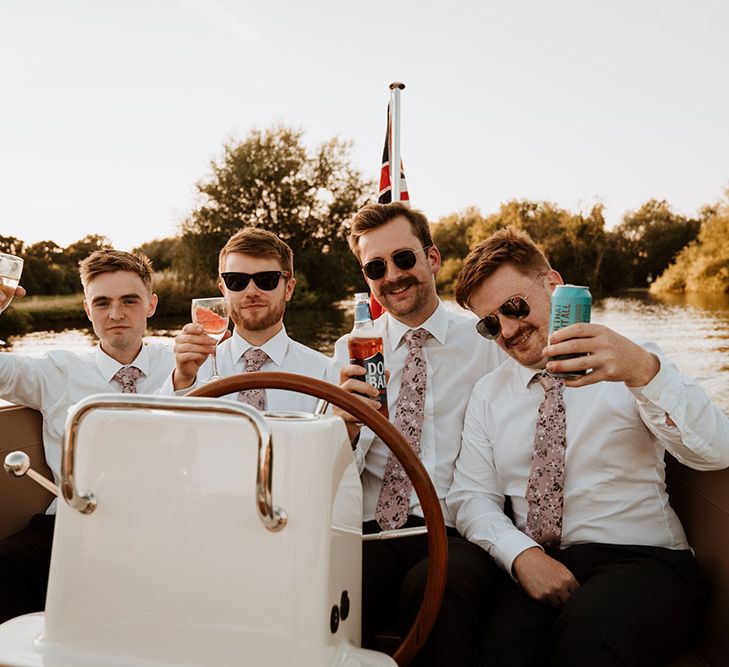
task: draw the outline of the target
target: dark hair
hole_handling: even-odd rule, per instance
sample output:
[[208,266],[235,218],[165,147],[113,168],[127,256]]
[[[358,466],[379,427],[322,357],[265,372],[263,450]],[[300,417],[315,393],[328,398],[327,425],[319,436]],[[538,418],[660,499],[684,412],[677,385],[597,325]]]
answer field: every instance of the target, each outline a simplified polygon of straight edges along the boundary
[[153,267],[149,258],[140,253],[132,253],[110,249],[108,250],[97,250],[83,260],[79,262],[79,271],[82,284],[85,290],[90,281],[98,275],[109,272],[126,271],[135,273],[139,276],[150,293],[152,289],[152,279]]
[[273,258],[278,260],[282,270],[290,272],[293,276],[293,253],[290,247],[276,235],[268,231],[258,228],[248,227],[238,231],[229,239],[219,253],[219,272],[223,271],[226,256],[231,253],[241,253],[256,257]]
[[510,264],[523,273],[536,273],[550,271],[550,266],[544,254],[527,233],[512,227],[506,227],[495,232],[485,240],[477,244],[466,258],[457,278],[455,293],[457,303],[463,307],[468,307],[471,296],[485,280],[503,265]]
[[352,219],[348,240],[350,248],[359,261],[360,255],[358,244],[360,237],[367,232],[385,224],[400,216],[407,218],[415,235],[424,247],[432,246],[433,242],[428,221],[424,213],[402,202],[394,202],[386,204],[369,204],[360,209]]

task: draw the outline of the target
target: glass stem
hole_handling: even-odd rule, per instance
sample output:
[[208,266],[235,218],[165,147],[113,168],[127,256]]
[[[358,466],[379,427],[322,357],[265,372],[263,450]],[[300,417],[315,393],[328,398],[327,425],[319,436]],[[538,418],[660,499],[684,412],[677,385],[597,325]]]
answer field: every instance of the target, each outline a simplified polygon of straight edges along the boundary
[[217,361],[216,362],[217,350],[217,344],[216,347],[213,353],[212,354],[212,378],[218,378]]

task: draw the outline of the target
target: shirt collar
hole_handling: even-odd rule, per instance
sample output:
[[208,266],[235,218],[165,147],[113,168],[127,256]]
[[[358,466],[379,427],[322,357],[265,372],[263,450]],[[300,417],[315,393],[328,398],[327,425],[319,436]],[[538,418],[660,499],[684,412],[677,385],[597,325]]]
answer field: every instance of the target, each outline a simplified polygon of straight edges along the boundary
[[514,365],[516,373],[519,379],[519,385],[527,389],[528,389],[536,374],[542,373],[544,369],[536,369],[527,367],[520,364],[510,356],[509,361]]
[[262,345],[258,346],[252,345],[241,336],[234,330],[231,338],[230,347],[233,362],[236,363],[242,356],[247,351],[252,348],[258,348],[264,351],[277,366],[281,366],[287,351],[290,340],[284,326],[280,331]]
[[392,350],[396,349],[401,343],[404,336],[409,330],[423,328],[442,345],[445,345],[446,341],[449,317],[447,310],[439,298],[437,307],[434,312],[427,320],[417,327],[411,327],[401,322],[387,312],[383,317],[387,318],[386,323],[390,345]]
[[129,364],[122,364],[117,361],[104,352],[99,342],[96,347],[95,356],[96,364],[99,370],[106,381],[110,382],[116,373],[122,368],[128,366],[136,366],[147,378],[150,374],[151,366],[151,360],[148,348],[143,344],[136,358]]

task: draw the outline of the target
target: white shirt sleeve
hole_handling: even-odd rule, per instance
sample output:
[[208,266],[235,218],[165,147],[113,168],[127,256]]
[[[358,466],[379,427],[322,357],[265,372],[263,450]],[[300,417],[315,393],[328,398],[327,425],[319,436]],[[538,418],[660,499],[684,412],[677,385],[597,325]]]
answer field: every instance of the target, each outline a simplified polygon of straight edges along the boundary
[[642,420],[663,446],[681,463],[698,470],[715,470],[729,467],[729,417],[709,399],[702,388],[691,378],[681,375],[673,362],[663,356],[659,348],[651,343],[643,346],[658,356],[660,363],[659,373],[645,386],[629,388],[636,400]]
[[38,410],[46,408],[64,398],[66,386],[64,364],[55,358],[53,354],[38,358],[34,358],[4,353],[0,355],[0,397],[11,402]]
[[515,558],[526,549],[540,546],[524,533],[515,527],[513,523],[504,513],[504,495],[499,483],[494,464],[493,450],[483,419],[482,399],[479,395],[479,383],[475,388],[468,406],[465,418],[461,450],[456,463],[453,483],[447,497],[447,506],[455,520],[458,531],[465,537],[485,549],[508,574],[512,575],[512,565]]
[[155,395],[164,396],[184,396],[200,386],[197,378],[190,387],[175,391],[172,378],[174,371],[167,376],[167,377],[160,387],[154,392]]

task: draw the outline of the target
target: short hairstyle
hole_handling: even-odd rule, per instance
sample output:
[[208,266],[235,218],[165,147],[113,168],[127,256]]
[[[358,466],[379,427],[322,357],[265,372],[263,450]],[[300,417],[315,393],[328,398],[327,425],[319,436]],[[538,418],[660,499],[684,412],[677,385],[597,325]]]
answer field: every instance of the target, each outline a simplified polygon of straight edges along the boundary
[[79,263],[79,271],[82,284],[85,290],[90,281],[97,276],[104,273],[122,271],[132,272],[139,276],[150,294],[152,290],[152,281],[153,267],[149,258],[141,253],[132,253],[110,249],[95,251]]
[[466,258],[457,278],[455,293],[457,303],[463,307],[468,307],[471,296],[487,278],[503,265],[510,264],[524,274],[544,272],[551,270],[545,255],[527,233],[513,227],[507,227],[497,231],[474,247]]
[[400,216],[407,218],[410,223],[414,233],[424,247],[432,246],[433,242],[428,220],[423,212],[413,208],[400,201],[386,204],[369,204],[360,209],[352,219],[348,241],[350,248],[359,261],[360,255],[358,244],[360,237],[369,231],[385,224]]
[[258,228],[248,227],[240,230],[231,236],[219,253],[219,273],[224,270],[225,259],[229,253],[240,253],[250,255],[255,257],[274,258],[278,260],[282,270],[290,272],[293,276],[293,253],[290,247],[276,235],[268,231]]

